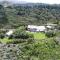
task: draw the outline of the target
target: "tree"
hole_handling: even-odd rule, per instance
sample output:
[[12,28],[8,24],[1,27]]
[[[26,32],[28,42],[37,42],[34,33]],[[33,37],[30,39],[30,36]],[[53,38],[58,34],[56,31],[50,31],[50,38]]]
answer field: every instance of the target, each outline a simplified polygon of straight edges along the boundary
[[57,34],[52,31],[48,31],[50,32],[46,32],[46,36],[48,37],[52,37],[57,36],[55,35]]
[[6,15],[5,12],[4,8],[1,4],[0,6],[0,27],[7,25],[8,20]]
[[33,35],[31,34],[29,34],[26,32],[24,27],[21,27],[14,32],[15,38],[19,38],[24,39],[33,38]]

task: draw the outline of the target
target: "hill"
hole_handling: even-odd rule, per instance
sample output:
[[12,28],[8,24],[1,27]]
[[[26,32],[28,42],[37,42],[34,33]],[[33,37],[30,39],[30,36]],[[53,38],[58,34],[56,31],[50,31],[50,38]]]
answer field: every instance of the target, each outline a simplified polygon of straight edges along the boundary
[[[57,4],[52,5],[40,3],[28,3],[24,4],[17,4],[9,5],[6,7],[2,7],[4,8],[3,12],[4,12],[6,16],[4,17],[7,18],[8,22],[8,27],[11,26],[9,27],[14,28],[24,25],[22,26],[27,26],[28,24],[39,25],[43,25],[49,23],[51,23],[60,24],[60,5],[55,5]],[[6,27],[6,25],[3,26]],[[1,12],[0,14],[1,16]],[[7,22],[6,21],[6,23],[7,23]]]

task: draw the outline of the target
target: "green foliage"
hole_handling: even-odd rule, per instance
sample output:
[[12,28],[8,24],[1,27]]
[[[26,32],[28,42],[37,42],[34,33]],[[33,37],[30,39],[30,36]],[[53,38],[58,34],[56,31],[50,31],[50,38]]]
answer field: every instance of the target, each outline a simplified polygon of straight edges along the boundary
[[5,34],[6,32],[6,30],[0,30],[0,34]]
[[3,39],[5,37],[4,34],[0,34],[0,38]]
[[5,36],[6,30],[0,30],[0,37],[2,40]]
[[14,33],[15,36],[13,37],[19,39],[19,38],[23,39],[34,38],[33,35],[34,34],[28,34],[25,30],[25,29],[21,27],[22,28],[17,29]]
[[0,42],[4,44],[4,43],[8,43],[9,41],[9,43],[13,41],[12,39],[4,38],[2,39],[0,39]]
[[[0,22],[3,24],[0,24],[2,26],[6,27],[8,24],[8,28],[16,28],[20,26],[26,26],[30,24],[35,25],[42,25],[48,23],[54,23],[59,24],[60,22],[60,16],[59,18],[60,14],[59,15],[60,11],[59,7],[60,9],[60,7],[55,5],[51,5],[50,7],[50,5],[40,4],[36,5],[38,4],[32,4],[31,6],[27,6],[30,4],[26,5],[22,5],[16,6],[11,7],[11,6],[4,8],[6,7],[1,6],[0,11],[0,17],[1,15]],[[49,6],[49,7],[48,8],[48,6]],[[33,8],[32,9],[32,7],[33,7]],[[5,26],[5,24],[6,24],[6,25]]]
[[[0,39],[0,43],[5,43],[10,44],[8,43],[14,44],[18,44],[19,42],[19,55],[17,55],[18,60],[60,60],[60,46],[56,40],[52,38],[56,35],[55,34],[54,32],[47,32],[45,37],[45,34],[43,33],[34,33],[30,34],[32,33],[27,33],[25,30],[25,26],[30,25],[28,24],[37,25],[42,25],[48,23],[54,23],[59,24],[60,22],[60,16],[59,18],[60,14],[60,6],[58,5],[59,6],[55,5],[50,5],[46,4],[48,5],[42,4],[31,4],[31,6],[25,5],[21,6],[23,5],[15,6],[12,7],[14,8],[10,7],[11,6],[4,8],[1,4],[0,7],[0,28],[4,27],[7,28],[18,28],[14,33],[13,37],[11,36],[8,38],[2,38],[5,36],[1,35],[0,37],[3,39]],[[0,34],[2,34],[4,33],[0,31]],[[46,35],[47,37],[51,37],[46,39]],[[60,27],[57,28],[60,29]],[[20,27],[21,26],[23,27]],[[13,38],[15,39],[12,39]]]
[[6,26],[8,22],[8,21],[4,8],[1,4],[0,7],[0,27],[4,27],[4,24]]
[[38,40],[38,42],[35,41],[35,42],[31,44],[23,45],[25,46],[20,49],[22,52],[20,52],[20,56],[22,56],[18,58],[23,60],[25,60],[23,59],[29,60],[27,59],[32,60],[30,59],[35,60],[35,59],[38,60],[50,60],[48,59],[52,60],[56,60],[60,59],[60,49],[59,45],[57,45],[55,41],[53,40],[55,39],[48,39],[44,40]]
[[57,36],[55,35],[57,34],[52,31],[48,31],[50,32],[46,32],[46,36],[48,37],[52,37]]
[[34,37],[34,39],[45,39],[46,38],[45,33],[39,32],[28,32],[28,33],[33,35]]
[[7,38],[9,39],[13,39],[13,35],[11,35]]

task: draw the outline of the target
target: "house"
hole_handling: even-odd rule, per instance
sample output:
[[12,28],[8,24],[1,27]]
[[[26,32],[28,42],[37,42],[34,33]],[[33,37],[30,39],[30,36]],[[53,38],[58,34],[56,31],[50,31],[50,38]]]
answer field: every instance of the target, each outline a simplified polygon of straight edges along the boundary
[[58,24],[49,23],[45,24],[51,26],[56,26]]
[[50,29],[53,27],[51,26],[47,25],[49,26],[45,26]]
[[12,35],[13,34],[13,30],[9,30],[8,33],[7,31],[5,35],[8,36]]
[[54,29],[57,25],[58,24],[47,23],[47,26],[49,26]]
[[32,25],[28,25],[28,31],[35,32],[45,32],[46,29],[45,26],[38,26]]

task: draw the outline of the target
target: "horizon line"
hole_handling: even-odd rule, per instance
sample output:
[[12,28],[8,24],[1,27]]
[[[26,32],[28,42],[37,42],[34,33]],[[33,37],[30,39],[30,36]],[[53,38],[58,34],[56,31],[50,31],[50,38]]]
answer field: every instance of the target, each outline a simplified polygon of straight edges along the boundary
[[[33,2],[21,1],[17,2],[5,0],[1,1],[0,2],[1,2],[5,1],[15,3],[19,4],[23,4],[32,3],[44,4],[55,5],[59,5],[60,3],[50,3],[38,2]],[[20,2],[21,2],[22,3],[20,3]]]

